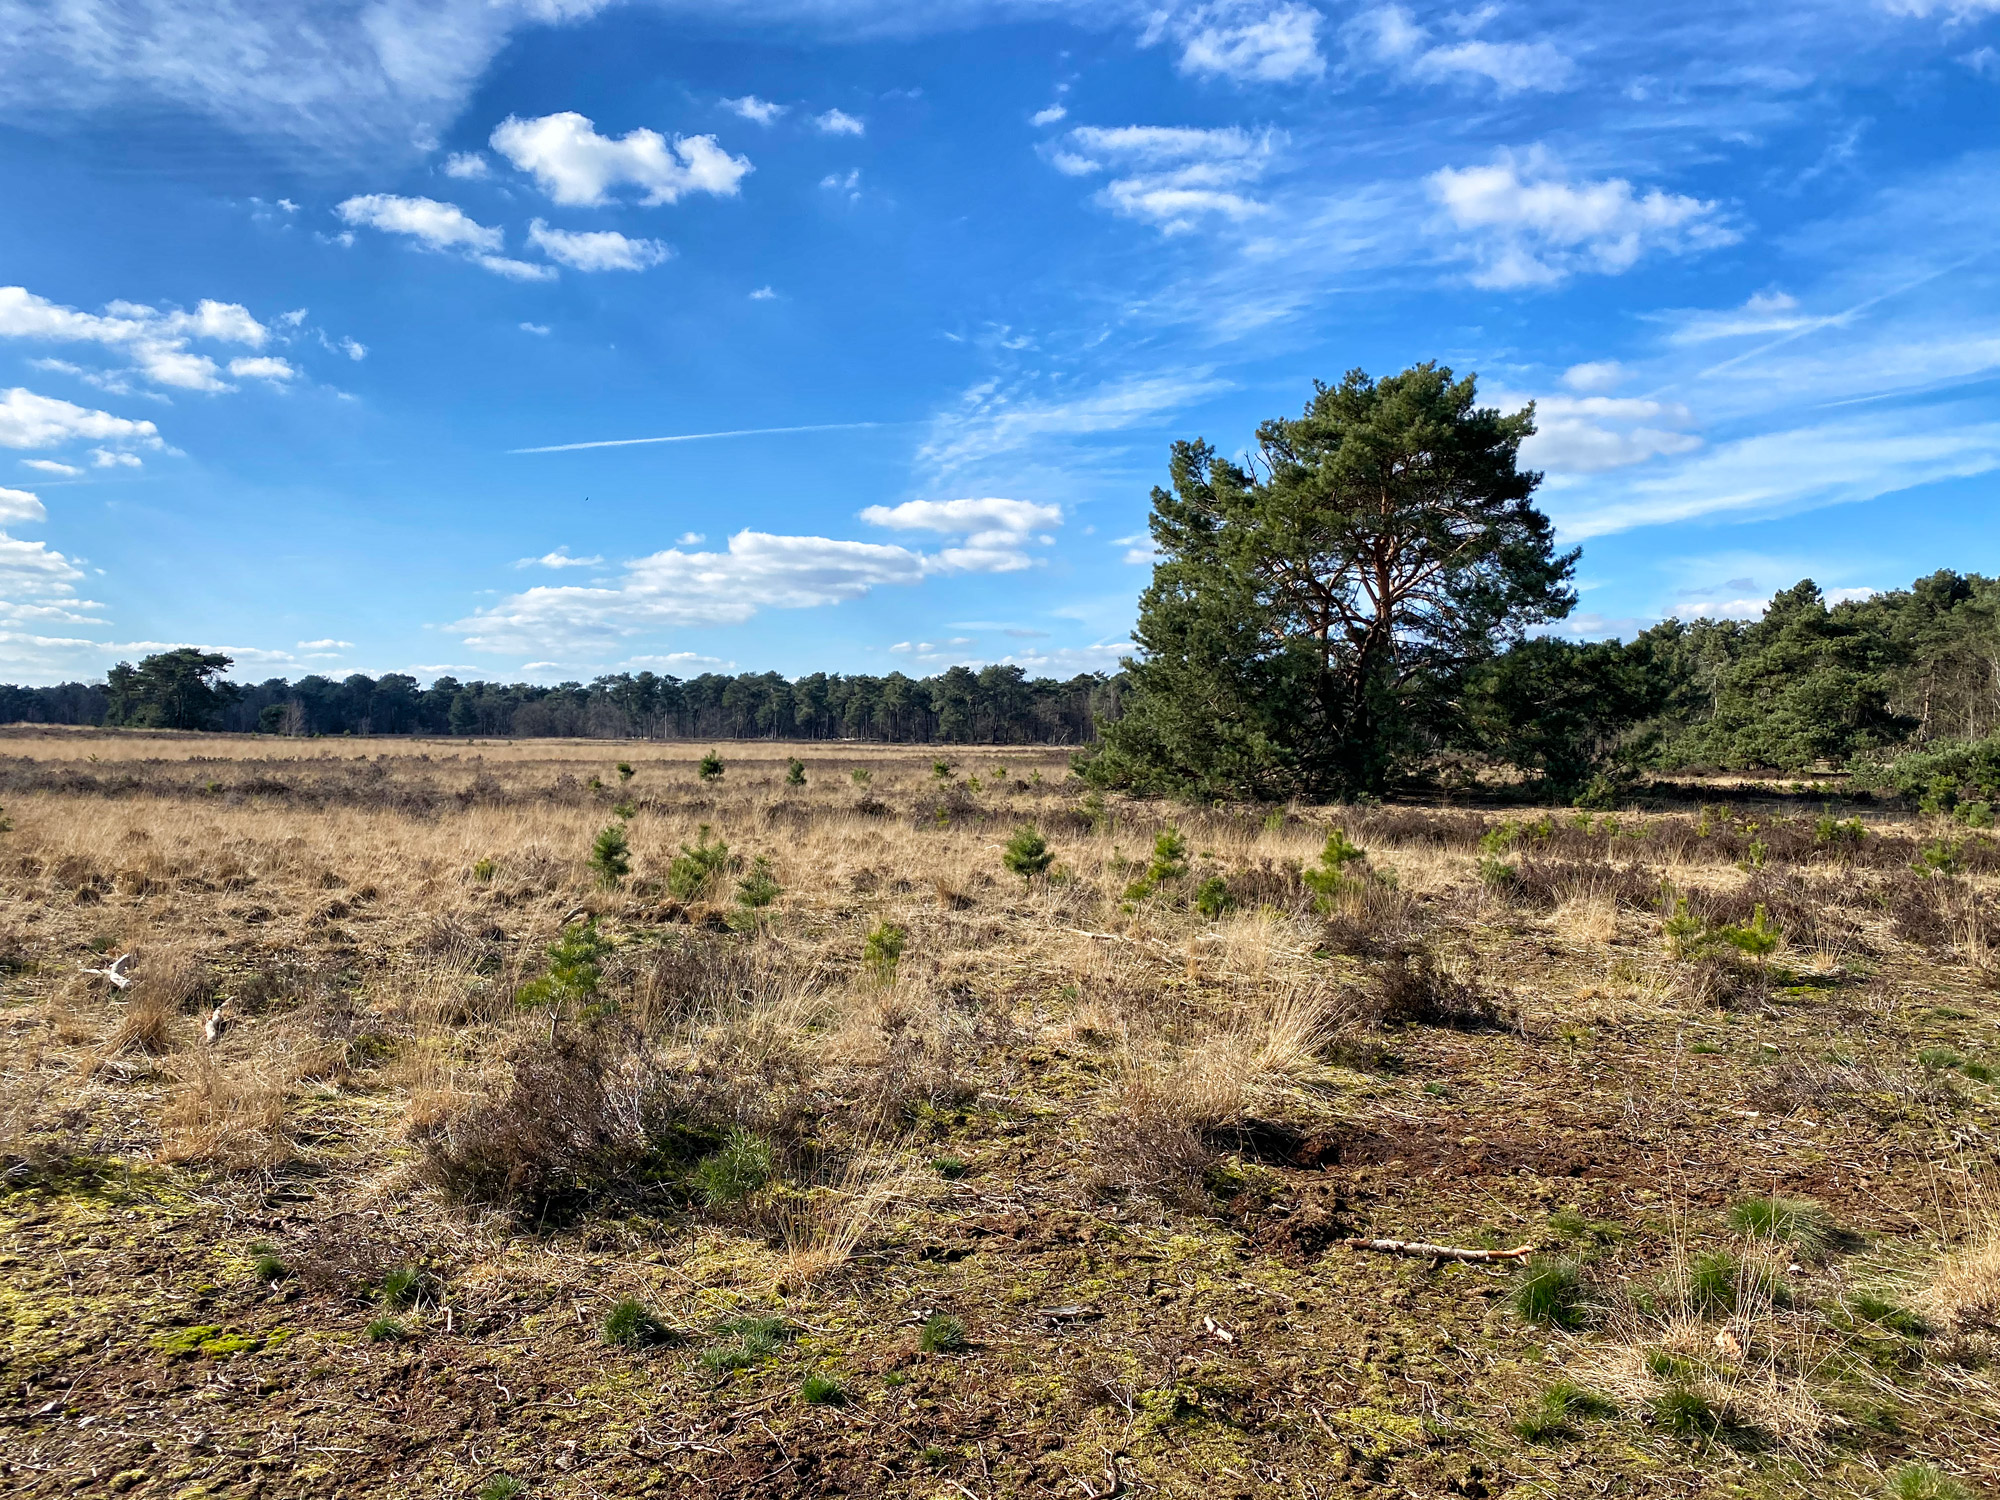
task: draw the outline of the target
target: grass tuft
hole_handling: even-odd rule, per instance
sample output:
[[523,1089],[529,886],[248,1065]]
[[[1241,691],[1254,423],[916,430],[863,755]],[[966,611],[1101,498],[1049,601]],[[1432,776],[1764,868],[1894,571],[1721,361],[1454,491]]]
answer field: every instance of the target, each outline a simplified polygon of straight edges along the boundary
[[1584,1322],[1584,1291],[1581,1267],[1577,1261],[1566,1257],[1542,1255],[1531,1258],[1524,1267],[1514,1290],[1514,1305],[1520,1316],[1529,1321],[1559,1328],[1574,1329]]
[[1803,1258],[1818,1258],[1830,1251],[1836,1240],[1835,1227],[1826,1209],[1816,1201],[1779,1197],[1760,1197],[1740,1201],[1729,1210],[1728,1223],[1731,1229],[1746,1237],[1789,1243]]
[[809,1405],[845,1405],[846,1393],[840,1382],[832,1376],[816,1373],[809,1375],[802,1381],[800,1391],[801,1399]]
[[1890,1500],[1974,1500],[1973,1492],[1932,1464],[1921,1462],[1910,1462],[1902,1465],[1889,1476],[1885,1491]]
[[693,1174],[694,1184],[704,1203],[712,1208],[735,1204],[765,1186],[773,1174],[774,1164],[771,1144],[753,1132],[738,1128],[732,1130],[721,1148],[698,1161]]
[[633,1297],[620,1300],[607,1315],[602,1326],[603,1341],[609,1345],[636,1348],[665,1344],[674,1341],[674,1332],[642,1303]]
[[958,1318],[944,1314],[935,1314],[925,1322],[919,1336],[919,1347],[924,1353],[949,1354],[965,1351],[969,1342],[965,1326]]

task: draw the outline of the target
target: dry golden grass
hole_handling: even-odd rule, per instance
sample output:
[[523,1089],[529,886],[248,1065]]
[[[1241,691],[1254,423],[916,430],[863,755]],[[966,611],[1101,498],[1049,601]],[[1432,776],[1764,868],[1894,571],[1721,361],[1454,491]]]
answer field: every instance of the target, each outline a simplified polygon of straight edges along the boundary
[[[878,1443],[841,1471],[847,1493],[1064,1493],[1126,1451],[1164,1493],[1309,1492],[1393,1462],[1408,1493],[1470,1493],[1466,1456],[1443,1435],[1563,1367],[1619,1398],[1618,1441],[1545,1452],[1479,1428],[1523,1486],[1568,1495],[1627,1480],[1619,1455],[1636,1443],[1679,1485],[1725,1461],[1648,1417],[1652,1402],[1686,1388],[1820,1478],[1839,1467],[1847,1337],[1820,1311],[1844,1290],[1841,1267],[1802,1270],[1798,1305],[1773,1308],[1745,1281],[1727,1318],[1671,1292],[1745,1172],[1837,1173],[1851,1213],[1910,1201],[1908,1142],[1992,1127],[1992,1094],[1968,1071],[1919,1076],[1910,1059],[1943,1038],[1977,1061],[1991,876],[1909,891],[1906,862],[1851,875],[1867,891],[1814,955],[1796,941],[1739,998],[1712,993],[1662,950],[1653,882],[1740,903],[1763,876],[1702,845],[1574,840],[1544,888],[1514,892],[1480,883],[1474,813],[1397,809],[1086,807],[1056,750],[960,750],[954,787],[932,776],[933,752],[862,746],[724,745],[721,783],[697,780],[702,744],[355,742],[68,734],[14,737],[0,749],[78,774],[129,776],[116,794],[10,791],[0,863],[0,954],[20,955],[0,1072],[0,1152],[11,1181],[54,1182],[63,1160],[148,1166],[263,1235],[294,1200],[354,1276],[282,1315],[338,1348],[341,1390],[362,1390],[354,1277],[434,1259],[452,1294],[412,1326],[429,1368],[603,1396],[592,1420],[691,1494],[724,1476],[702,1466],[736,1439],[670,1449],[634,1431],[676,1432],[739,1389],[663,1356],[628,1390],[589,1327],[605,1287],[685,1309],[688,1324],[745,1309],[794,1319],[805,1363],[850,1361],[852,1383],[911,1369],[909,1319],[942,1308],[983,1336],[926,1394],[993,1417],[934,1443],[942,1469],[903,1473],[904,1449]],[[1587,1270],[1601,1296],[1591,1328],[1562,1334],[1512,1320],[1486,1271],[1351,1257],[1335,1241],[1349,1231],[1559,1249],[1550,1215],[1573,1204],[1621,1225]],[[2000,1239],[1968,1224],[1915,1303],[1965,1350],[1989,1336],[2000,1309]],[[2000,1409],[1973,1367],[1911,1376],[1898,1396],[1909,1430],[1977,1448],[1974,1414]],[[454,1201],[435,1152],[541,1150],[546,1202]],[[841,1421],[796,1442],[773,1363],[757,1409],[792,1451],[866,1443],[876,1421],[920,1422],[885,1376]],[[530,1010],[515,999],[586,916],[608,946],[596,995]],[[739,1129],[772,1143],[775,1180],[724,1207],[691,1189],[704,1154]],[[1376,874],[1319,911],[1299,879],[1336,821],[1355,831]],[[704,828],[731,847],[732,869],[688,901],[667,889],[671,861]],[[1124,895],[1166,822],[1186,835],[1193,872],[1149,897]],[[461,1456],[377,1477],[381,1492],[475,1492],[485,1478]],[[1027,884],[1002,868],[1000,847],[1021,821],[1045,831],[1060,874]],[[585,853],[628,796],[632,875],[600,885]],[[1074,1464],[1005,1469],[1001,1435],[1028,1430],[1074,1446]],[[761,922],[740,921],[735,882],[761,857],[784,889]],[[1947,934],[1924,948],[1896,935],[1893,901],[1933,901]],[[1422,1444],[1339,1426],[1359,1412],[1435,1422]],[[136,983],[123,998],[75,970],[130,950]],[[906,938],[893,976],[863,962],[866,934],[887,923]],[[1224,875],[1238,904],[1211,921],[1190,900],[1208,874]],[[1395,984],[1430,986],[1452,1003],[1383,1014]],[[581,1495],[599,1481],[548,1462],[536,1490]],[[753,1493],[784,1460],[757,1457],[718,1492]],[[225,998],[232,1025],[210,1046],[201,1022]],[[182,1323],[262,1317],[173,1305]],[[321,1448],[402,1450],[317,1430]],[[1849,877],[1830,857],[1806,855],[1796,873]],[[586,1108],[565,1116],[556,1093],[583,1084]],[[1619,1290],[1667,1286],[1648,1312]],[[968,1164],[948,1185],[928,1164],[946,1156]],[[1037,1380],[1060,1408],[1023,1409]],[[438,1330],[461,1306],[476,1335]],[[782,1469],[771,1494],[811,1492]],[[476,1451],[498,1451],[483,1407]],[[783,785],[795,753],[809,784]]]

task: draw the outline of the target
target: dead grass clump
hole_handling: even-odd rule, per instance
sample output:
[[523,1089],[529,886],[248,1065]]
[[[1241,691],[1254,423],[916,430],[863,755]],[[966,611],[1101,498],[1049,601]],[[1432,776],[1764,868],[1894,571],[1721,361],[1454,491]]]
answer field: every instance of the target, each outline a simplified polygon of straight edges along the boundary
[[157,1005],[169,1013],[181,1012],[192,1013],[205,1008],[213,994],[214,982],[212,972],[198,954],[186,946],[166,945],[142,951],[134,970],[133,999],[145,998],[149,1004]]
[[1470,981],[1452,973],[1428,947],[1394,956],[1382,967],[1375,986],[1374,1006],[1381,1025],[1407,1024],[1441,1026],[1462,1030],[1502,1030],[1510,1023],[1501,1004]]
[[224,1067],[204,1053],[185,1054],[179,1085],[172,1092],[162,1113],[160,1159],[168,1163],[204,1165],[230,1173],[269,1170],[295,1158],[296,1148],[285,1128],[285,1087],[260,1060]]
[[93,1069],[106,1059],[136,1052],[151,1057],[161,1056],[171,1049],[174,1025],[180,1009],[167,1001],[157,988],[141,987],[123,1008],[111,1034],[93,1062]]
[[1953,1357],[1963,1362],[1985,1362],[2000,1356],[2000,1222],[1989,1217],[1961,1246],[1938,1261],[1931,1271],[1917,1303],[1939,1330],[1951,1340]]
[[726,1131],[704,1096],[701,1079],[668,1070],[626,1035],[597,1031],[560,1034],[551,1045],[534,1042],[514,1059],[506,1090],[462,1112],[412,1121],[427,1178],[462,1203],[506,1208],[528,1223],[564,1223],[599,1203],[644,1201],[683,1176],[687,1167],[722,1140]]
[[830,1181],[780,1195],[764,1215],[783,1247],[782,1278],[789,1285],[803,1285],[822,1278],[850,1262],[871,1232],[899,1202],[913,1193],[918,1179],[914,1170],[887,1159],[857,1154]]
[[1608,860],[1567,861],[1525,856],[1515,864],[1515,873],[1505,888],[1512,899],[1533,910],[1552,912],[1580,900],[1611,907],[1613,914],[1619,905],[1638,910],[1649,910],[1659,900],[1660,886],[1659,876],[1640,864],[1617,865]]
[[1099,1192],[1131,1194],[1178,1206],[1196,1206],[1218,1150],[1257,1116],[1283,1106],[1289,1091],[1320,1068],[1345,1019],[1342,1009],[1316,993],[1293,990],[1280,995],[1264,1008],[1241,1018],[1231,1028],[1202,1038],[1170,1061],[1130,1060],[1113,1090],[1108,1110],[1094,1123],[1093,1185]]

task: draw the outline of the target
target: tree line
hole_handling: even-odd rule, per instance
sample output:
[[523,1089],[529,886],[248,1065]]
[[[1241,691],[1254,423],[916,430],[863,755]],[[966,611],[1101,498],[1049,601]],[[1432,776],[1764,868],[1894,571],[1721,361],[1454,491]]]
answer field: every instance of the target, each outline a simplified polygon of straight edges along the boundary
[[1153,490],[1151,530],[1160,558],[1139,604],[1135,654],[1119,674],[1030,679],[1019,666],[954,667],[933,677],[619,674],[550,687],[399,675],[231,683],[228,657],[188,647],[113,667],[104,683],[0,689],[0,717],[37,722],[228,729],[290,735],[613,736],[1077,745],[1079,770],[1096,784],[1182,797],[1355,797],[1420,783],[1509,776],[1549,799],[1602,799],[1648,770],[1867,769],[1875,778],[1948,804],[1962,792],[2000,798],[2000,580],[1946,569],[1899,589],[1830,605],[1811,579],[1779,593],[1758,620],[1670,619],[1625,641],[1574,642],[1548,633],[1573,610],[1576,551],[1561,552],[1534,497],[1543,476],[1519,466],[1519,444],[1534,432],[1533,406],[1508,415],[1477,404],[1475,378],[1425,363],[1379,381],[1354,370],[1338,386],[1317,385],[1301,416],[1266,421],[1241,462],[1198,440],[1172,445],[1168,486]]
[[845,738],[903,743],[1085,744],[1101,720],[1115,716],[1118,678],[1083,673],[1067,680],[1031,676],[1015,665],[957,666],[926,678],[815,673],[790,680],[777,673],[705,674],[686,680],[650,672],[616,674],[550,686],[438,678],[426,686],[410,675],[274,678],[248,685],[229,680],[227,655],[186,647],[112,667],[104,684],[0,690],[11,721],[255,732],[287,736],[342,735],[828,740]]

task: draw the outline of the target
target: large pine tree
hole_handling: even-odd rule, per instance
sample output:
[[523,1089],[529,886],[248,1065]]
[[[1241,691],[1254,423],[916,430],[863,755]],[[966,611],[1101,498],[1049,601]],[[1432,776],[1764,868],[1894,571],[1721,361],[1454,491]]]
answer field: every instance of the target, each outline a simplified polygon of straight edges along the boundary
[[1131,691],[1089,771],[1099,782],[1191,796],[1349,795],[1379,790],[1450,726],[1464,673],[1533,626],[1568,614],[1576,599],[1568,585],[1577,553],[1557,554],[1550,522],[1531,502],[1541,476],[1518,466],[1519,444],[1534,431],[1531,408],[1509,415],[1475,405],[1475,381],[1428,362],[1379,381],[1352,370],[1337,387],[1318,384],[1302,416],[1262,424],[1257,458],[1241,467],[1199,440],[1173,446],[1170,490],[1154,489],[1151,530],[1161,557],[1140,603]]

